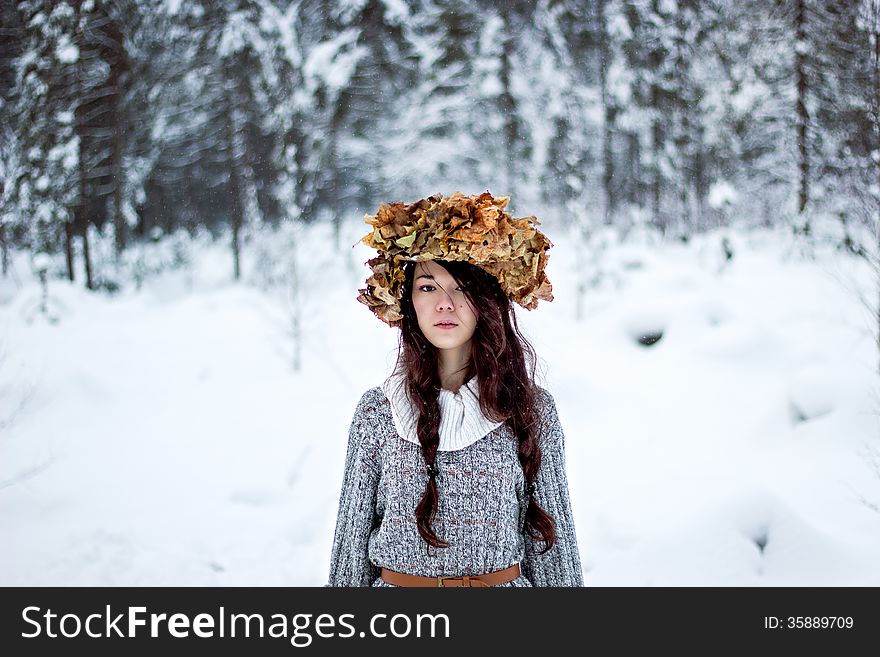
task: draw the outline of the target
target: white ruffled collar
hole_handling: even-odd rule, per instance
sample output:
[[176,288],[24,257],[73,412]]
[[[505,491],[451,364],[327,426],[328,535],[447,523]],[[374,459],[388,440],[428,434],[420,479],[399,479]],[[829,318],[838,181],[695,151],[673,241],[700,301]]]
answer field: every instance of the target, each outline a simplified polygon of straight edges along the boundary
[[[438,397],[441,414],[439,451],[455,451],[469,446],[502,424],[504,422],[493,422],[484,416],[479,406],[479,387],[476,376],[462,386],[457,394],[442,388]],[[405,374],[397,372],[391,375],[381,386],[390,404],[394,423],[398,433],[405,440],[419,444],[416,429],[418,413],[405,391]]]

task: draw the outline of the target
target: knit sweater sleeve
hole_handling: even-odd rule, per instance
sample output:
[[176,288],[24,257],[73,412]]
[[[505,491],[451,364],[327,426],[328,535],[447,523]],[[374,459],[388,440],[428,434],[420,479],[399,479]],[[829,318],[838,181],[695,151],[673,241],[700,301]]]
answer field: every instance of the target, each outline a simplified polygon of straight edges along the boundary
[[524,575],[537,587],[583,587],[583,579],[577,539],[574,525],[566,473],[564,450],[564,434],[558,418],[555,401],[548,391],[541,389],[539,397],[544,396],[543,402],[538,402],[541,409],[541,426],[539,442],[542,452],[541,465],[536,479],[535,502],[555,519],[556,545],[541,556],[536,552],[544,546],[541,540],[536,541],[524,532],[525,552],[523,564]]
[[371,530],[381,522],[376,512],[376,501],[380,470],[378,461],[377,448],[371,430],[378,407],[377,387],[366,392],[359,402],[350,426],[346,459],[331,556],[330,572],[327,586],[345,587],[370,586],[380,573],[379,568],[370,562],[368,555],[368,544]]

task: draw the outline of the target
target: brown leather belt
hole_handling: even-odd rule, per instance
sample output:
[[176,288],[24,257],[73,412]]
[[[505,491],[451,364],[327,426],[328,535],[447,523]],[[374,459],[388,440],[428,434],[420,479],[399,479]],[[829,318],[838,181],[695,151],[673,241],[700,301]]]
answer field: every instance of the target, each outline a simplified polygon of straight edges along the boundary
[[386,582],[393,585],[403,587],[492,587],[515,580],[521,575],[520,567],[518,563],[505,569],[481,575],[432,577],[419,576],[401,573],[383,568],[381,570],[381,578]]

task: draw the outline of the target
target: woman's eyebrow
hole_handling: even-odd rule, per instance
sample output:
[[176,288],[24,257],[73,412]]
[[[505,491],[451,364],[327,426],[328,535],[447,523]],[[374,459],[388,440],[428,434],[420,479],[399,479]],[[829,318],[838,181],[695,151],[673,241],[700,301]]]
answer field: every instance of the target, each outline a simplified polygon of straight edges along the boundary
[[434,280],[434,278],[432,275],[424,274],[423,274],[419,276],[418,275],[417,279],[425,278],[430,280]]

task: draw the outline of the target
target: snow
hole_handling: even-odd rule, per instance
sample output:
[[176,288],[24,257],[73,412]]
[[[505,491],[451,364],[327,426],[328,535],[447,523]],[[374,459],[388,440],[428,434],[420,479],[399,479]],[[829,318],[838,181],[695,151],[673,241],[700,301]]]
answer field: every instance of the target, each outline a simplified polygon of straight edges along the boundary
[[313,88],[323,83],[332,92],[342,88],[351,78],[355,71],[357,64],[366,52],[365,48],[356,46],[358,34],[356,30],[350,29],[342,32],[334,38],[323,41],[315,46],[308,55],[303,68],[303,73]]
[[301,64],[301,56],[298,33],[294,25],[300,7],[299,3],[292,3],[282,12],[272,4],[263,4],[261,8],[260,29],[265,33],[269,33],[274,29],[277,33],[277,38],[286,58],[294,67],[299,68]]
[[35,28],[45,24],[46,22],[46,15],[41,12],[37,12],[29,22],[28,27]]
[[75,63],[79,57],[79,50],[74,44],[68,44],[63,47],[59,47],[56,52],[56,55],[59,61],[63,63]]
[[35,270],[40,271],[48,271],[51,266],[52,261],[50,255],[45,253],[37,253],[33,259],[33,266]]
[[[480,94],[486,97],[497,96],[503,92],[503,87],[500,81],[497,77],[487,76],[481,80],[480,87]],[[496,126],[490,126],[494,128]]]
[[165,10],[168,15],[174,15],[180,12],[181,0],[165,0]]
[[709,190],[708,201],[709,206],[715,209],[719,209],[734,204],[737,200],[738,196],[735,190],[731,184],[724,180],[718,180],[711,185]]
[[62,34],[59,38],[58,44],[56,48],[56,57],[61,63],[70,64],[77,62],[79,58],[79,50],[77,46],[71,42],[67,34]]
[[410,18],[410,10],[406,3],[402,0],[383,0],[385,18],[389,24],[401,24]]
[[[322,585],[327,575],[350,418],[363,391],[381,382],[393,363],[397,335],[355,300],[370,251],[356,242],[367,227],[351,221],[336,252],[331,227],[320,225],[299,231],[297,252],[309,255],[300,304],[304,342],[301,372],[291,370],[291,306],[283,290],[257,285],[256,274],[273,258],[286,268],[284,243],[265,231],[243,246],[244,282],[231,284],[228,239],[193,242],[187,267],[151,274],[138,290],[128,282],[117,296],[106,296],[53,277],[48,287],[55,324],[33,312],[42,295],[25,253],[13,253],[13,277],[0,280],[0,467],[0,586],[82,585]],[[687,244],[661,242],[644,231],[610,242],[597,259],[604,275],[583,300],[584,320],[574,321],[580,279],[576,244],[563,229],[546,220],[542,226],[554,243],[548,269],[557,300],[518,317],[541,358],[541,382],[554,394],[566,437],[567,470],[587,586],[670,585],[733,586],[880,585],[880,452],[874,321],[853,290],[875,299],[876,281],[864,263],[818,247],[815,263],[798,255],[785,230],[733,230],[696,236]],[[647,332],[663,336],[649,348],[637,340]],[[727,262],[720,244],[725,237],[736,255]]]
[[241,53],[245,48],[250,48],[259,55],[265,53],[269,50],[269,46],[250,16],[245,11],[235,11],[229,15],[223,27],[217,52],[222,58],[233,58]]

